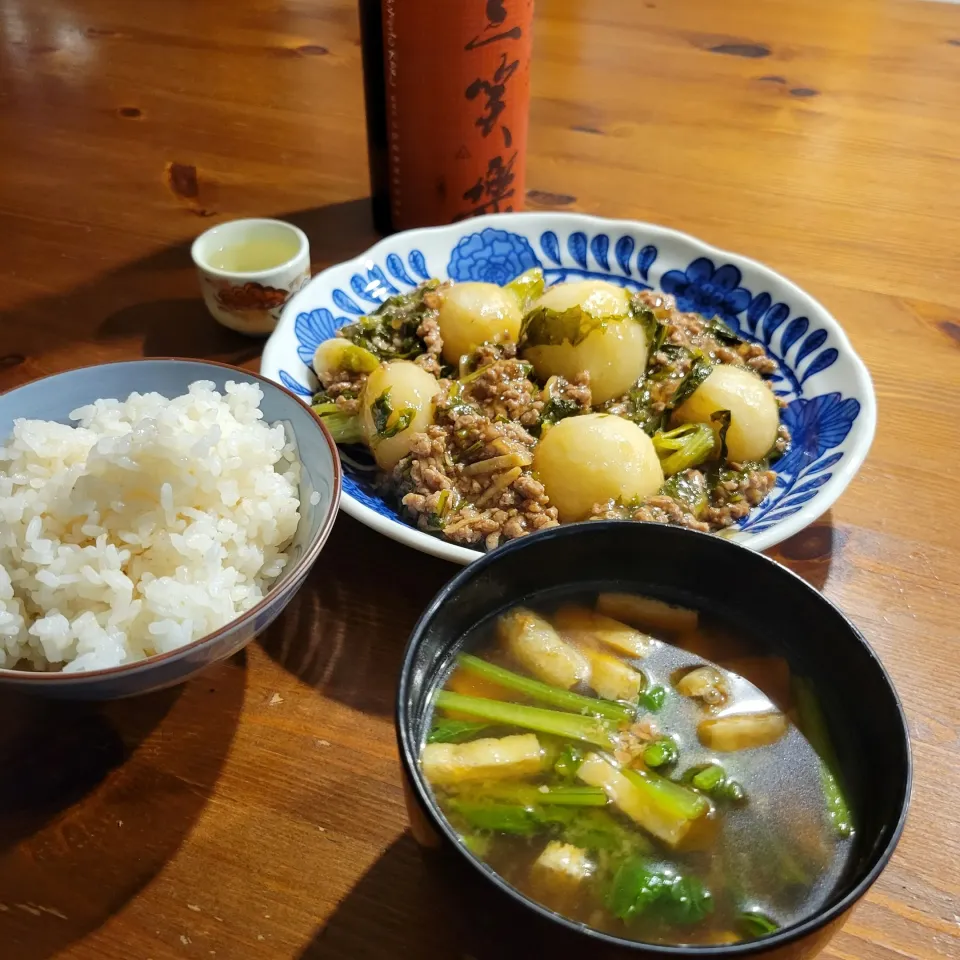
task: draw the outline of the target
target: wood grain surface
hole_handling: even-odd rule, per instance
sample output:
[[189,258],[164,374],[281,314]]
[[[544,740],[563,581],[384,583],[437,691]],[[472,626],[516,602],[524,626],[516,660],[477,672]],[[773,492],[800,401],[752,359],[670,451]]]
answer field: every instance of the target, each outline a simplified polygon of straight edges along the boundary
[[[954,474],[960,426],[960,6],[886,0],[537,0],[528,205],[643,219],[679,228],[766,262],[808,289],[838,316],[875,378],[881,420],[870,459],[829,516],[772,552],[845,608],[874,644],[898,685],[909,713],[917,773],[912,815],[896,858],[825,955],[836,960],[960,958],[960,527]],[[101,708],[0,699],[0,955],[6,960],[181,960],[464,958],[471,950],[456,913],[407,834],[390,714],[403,645],[417,614],[454,569],[385,541],[343,515],[312,577],[279,623],[244,653],[179,689]],[[358,24],[350,0],[0,0],[0,389],[76,365],[137,356],[181,354],[255,365],[260,345],[214,326],[201,304],[187,249],[193,236],[215,222],[246,215],[286,216],[308,231],[316,268],[354,255],[370,244]]]

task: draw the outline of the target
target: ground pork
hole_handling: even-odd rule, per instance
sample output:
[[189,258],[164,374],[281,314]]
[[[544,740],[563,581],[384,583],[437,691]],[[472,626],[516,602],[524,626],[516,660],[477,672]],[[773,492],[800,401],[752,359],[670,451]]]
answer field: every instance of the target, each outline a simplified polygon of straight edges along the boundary
[[637,299],[653,309],[658,318],[667,322],[668,328],[665,342],[675,346],[681,346],[691,350],[698,350],[715,360],[724,363],[745,366],[764,376],[775,372],[776,364],[759,344],[745,342],[737,344],[725,343],[711,332],[711,323],[698,314],[681,312],[676,309],[675,299],[671,296],[645,291],[637,295]]
[[577,406],[579,414],[590,412],[592,405],[592,394],[590,384],[590,372],[585,371],[578,373],[571,381],[559,376],[550,378],[543,391],[551,397],[571,402]]
[[503,358],[490,362],[469,375],[463,389],[464,398],[478,407],[486,417],[492,420],[503,416],[528,428],[539,424],[543,404],[539,388],[529,379],[530,365],[519,360]]
[[621,519],[674,524],[705,532],[711,529],[710,525],[697,519],[695,515],[681,505],[677,500],[665,495],[655,495],[644,500],[638,506],[626,507],[612,500],[597,504],[592,508],[589,520]]
[[[706,505],[696,513],[684,501],[661,492],[646,498],[634,505],[623,505],[611,500],[596,504],[591,511],[590,519],[623,519],[674,524],[705,532],[729,527],[744,517],[767,496],[774,486],[776,475],[772,470],[746,467],[738,464],[730,464],[713,487],[708,489]],[[703,474],[698,470],[691,468],[679,474],[689,485],[703,487],[706,482]]]
[[477,409],[441,393],[437,406],[436,423],[414,438],[411,453],[397,464],[387,482],[412,520],[422,530],[440,532],[454,542],[493,549],[499,543],[557,523],[557,510],[550,505],[543,486],[529,471],[535,438],[519,424],[508,420],[495,421]]
[[768,376],[776,371],[776,362],[768,356],[761,345],[753,343],[743,343],[738,348],[739,360],[762,376]]
[[517,354],[517,345],[512,342],[498,344],[486,343],[480,346],[473,354],[470,360],[470,368],[476,370],[500,360],[507,360],[515,358]]
[[789,445],[791,437],[789,429],[785,424],[781,423],[778,428],[777,440],[774,445],[774,450],[778,456],[783,455]]
[[631,520],[671,523],[702,531],[710,530],[709,524],[699,521],[693,513],[683,507],[680,502],[666,495],[658,495],[647,498],[633,513]]
[[360,408],[359,398],[368,377],[367,373],[337,370],[323,373],[319,376],[325,397],[336,404],[339,412],[346,414],[357,414]]
[[[443,342],[436,313],[432,313],[425,317],[417,329],[416,335],[423,340],[426,352],[416,357],[414,362],[433,375],[439,377],[441,370],[441,355],[443,347]],[[424,296],[424,303],[431,305],[435,299],[439,308],[439,299],[433,295]]]
[[736,474],[730,479],[722,480],[711,494],[711,505],[707,508],[704,518],[712,529],[721,529],[731,525],[744,517],[767,496],[774,485],[777,475],[771,470],[754,469],[744,470],[738,464],[731,464],[729,473]]
[[641,759],[643,753],[647,746],[660,735],[658,726],[654,718],[650,714],[646,714],[639,721],[634,723],[628,728],[618,733],[613,752],[614,758],[621,767],[643,766]]

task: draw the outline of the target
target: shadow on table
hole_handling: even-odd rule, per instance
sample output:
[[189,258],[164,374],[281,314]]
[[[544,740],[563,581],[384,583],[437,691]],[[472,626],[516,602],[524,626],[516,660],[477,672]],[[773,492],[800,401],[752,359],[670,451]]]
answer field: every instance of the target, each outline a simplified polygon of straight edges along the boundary
[[[264,341],[248,338],[215,324],[203,305],[190,255],[190,239],[101,275],[64,294],[42,296],[0,314],[3,335],[0,353],[0,389],[80,365],[125,358],[140,352],[144,356],[178,356],[244,364],[258,357]],[[314,272],[361,252],[378,239],[370,221],[369,201],[365,198],[275,215],[302,227],[310,239]],[[84,345],[78,359],[75,344]],[[205,221],[202,230],[216,222]]]
[[382,715],[392,715],[402,656],[414,624],[436,592],[459,568],[443,561],[418,553],[372,531],[341,511],[330,538],[306,583],[269,631],[258,639],[267,654],[302,682],[355,709]]
[[530,923],[527,914],[497,909],[498,901],[488,900],[490,888],[477,877],[465,875],[435,853],[422,851],[408,832],[393,842],[346,896],[296,960],[510,960],[569,956],[569,943],[566,938],[556,939],[541,927]]
[[299,956],[298,960],[394,960],[401,957],[405,960],[487,960],[491,955],[475,939],[476,922],[468,923],[468,913],[462,900],[462,891],[444,882],[445,875],[424,857],[412,837],[406,832],[392,844],[342,901],[324,926]]
[[842,553],[846,538],[843,532],[834,528],[831,512],[827,511],[817,522],[767,551],[767,555],[794,571],[818,590],[823,590],[830,576],[831,569]]
[[246,676],[245,655],[241,653],[182,686],[127,700],[101,704],[58,702],[5,695],[0,702],[0,903],[3,912],[3,955],[23,960],[45,960],[100,926],[158,874],[191,831],[213,790],[233,738],[244,699]]

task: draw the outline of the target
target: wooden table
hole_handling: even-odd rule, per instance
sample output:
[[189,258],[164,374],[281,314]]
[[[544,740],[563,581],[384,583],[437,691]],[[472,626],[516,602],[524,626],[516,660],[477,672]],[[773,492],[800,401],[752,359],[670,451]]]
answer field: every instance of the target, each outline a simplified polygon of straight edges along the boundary
[[[960,531],[954,474],[960,435],[960,7],[933,2],[798,0],[538,0],[528,205],[638,218],[684,229],[779,268],[819,298],[838,316],[874,375],[881,419],[871,457],[831,515],[773,552],[843,606],[877,647],[906,701],[918,776],[911,820],[894,862],[825,955],[840,960],[960,958],[960,653]],[[76,960],[462,958],[470,954],[447,901],[407,835],[390,715],[402,647],[417,614],[454,568],[401,548],[342,516],[310,581],[279,623],[244,653],[178,690],[101,707],[0,700],[0,955],[6,960]],[[0,389],[77,365],[128,357],[179,354],[255,364],[260,345],[215,327],[201,306],[188,254],[189,240],[216,221],[247,215],[285,216],[308,230],[317,267],[354,255],[370,244],[358,26],[350,0],[5,0],[0,6]]]

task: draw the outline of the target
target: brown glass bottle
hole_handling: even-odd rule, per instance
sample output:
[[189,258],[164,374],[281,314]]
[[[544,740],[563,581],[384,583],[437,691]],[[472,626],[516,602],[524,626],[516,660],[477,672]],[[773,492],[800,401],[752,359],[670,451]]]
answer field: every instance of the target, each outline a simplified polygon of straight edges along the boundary
[[381,0],[359,0],[359,9],[368,152],[373,220],[377,230],[382,233],[391,233],[387,141],[386,94]]
[[450,222],[486,213],[523,208],[529,104],[531,33],[534,0],[359,0],[372,200],[375,226],[382,232]]

